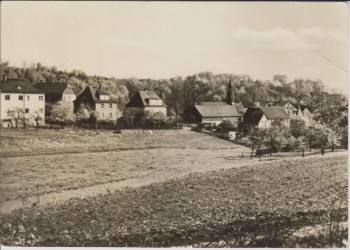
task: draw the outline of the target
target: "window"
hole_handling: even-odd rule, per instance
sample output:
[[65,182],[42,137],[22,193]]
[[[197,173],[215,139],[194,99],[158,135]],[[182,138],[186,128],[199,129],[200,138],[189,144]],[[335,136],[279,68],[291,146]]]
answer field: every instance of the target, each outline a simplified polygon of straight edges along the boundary
[[43,101],[43,96],[39,96],[39,101]]
[[104,104],[101,104],[101,108],[104,108]]
[[10,95],[5,95],[5,100],[10,100]]
[[27,100],[29,101],[30,100],[30,96],[27,96]]
[[23,95],[19,95],[19,100],[22,101],[23,99]]
[[110,102],[109,107],[109,108],[113,108],[111,107],[113,106]]
[[26,108],[25,110],[25,114],[26,112],[28,115],[29,111],[29,108]]
[[104,118],[104,113],[101,113],[101,117]]
[[112,117],[112,113],[109,113],[109,117]]
[[39,110],[40,113],[43,113],[43,109],[41,107]]

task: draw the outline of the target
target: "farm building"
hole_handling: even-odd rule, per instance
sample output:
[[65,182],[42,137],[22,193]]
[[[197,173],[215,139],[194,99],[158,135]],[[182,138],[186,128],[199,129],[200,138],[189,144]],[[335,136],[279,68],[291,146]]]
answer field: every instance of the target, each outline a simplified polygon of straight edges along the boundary
[[74,112],[77,112],[79,108],[83,104],[95,111],[99,114],[99,118],[100,120],[116,122],[119,117],[119,110],[117,106],[117,102],[111,99],[110,94],[103,90],[102,91],[101,85],[99,88],[90,86],[87,86],[83,91],[73,102],[74,104]]
[[184,115],[184,121],[189,123],[206,124],[210,124],[211,127],[216,126],[226,120],[232,121],[233,123],[238,122],[241,118],[236,108],[232,105],[222,102],[204,102],[197,105],[192,106],[185,110]]
[[191,106],[184,110],[183,116],[184,122],[189,123],[194,123],[204,125],[209,125],[213,127],[218,125],[224,121],[230,121],[234,123],[238,123],[242,117],[237,110],[233,101],[234,99],[231,81],[231,79],[229,85],[228,83],[226,98],[226,102],[204,102]]
[[1,126],[5,127],[9,127],[16,126],[16,124],[20,126],[29,125],[39,125],[45,123],[45,96],[43,92],[36,88],[28,82],[22,79],[8,79],[5,75],[0,85],[1,94],[0,103],[0,112]]
[[124,112],[127,112],[132,113],[135,115],[139,115],[143,114],[147,111],[151,112],[152,113],[160,112],[167,116],[167,107],[164,101],[153,91],[150,91],[147,90],[143,91],[139,91],[132,97],[130,101],[126,104]]
[[243,118],[243,124],[244,128],[248,129],[252,127],[261,128],[270,128],[273,122],[278,120],[282,122],[286,127],[290,127],[290,119],[288,115],[282,107],[251,107],[249,108],[248,108]]
[[60,101],[67,101],[72,103],[73,106],[73,102],[76,98],[76,95],[73,89],[68,83],[56,82],[41,82],[34,85],[35,87],[45,93],[45,102],[47,103],[54,104]]

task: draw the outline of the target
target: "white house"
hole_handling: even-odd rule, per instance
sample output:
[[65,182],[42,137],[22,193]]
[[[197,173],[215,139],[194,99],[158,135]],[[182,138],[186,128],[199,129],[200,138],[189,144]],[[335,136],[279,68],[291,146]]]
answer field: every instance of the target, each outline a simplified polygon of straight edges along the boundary
[[141,114],[145,112],[146,111],[148,111],[152,113],[160,112],[167,116],[167,107],[162,99],[153,91],[150,91],[146,90],[144,91],[138,91],[125,106],[125,111],[127,112],[129,111],[134,113],[135,114]]
[[1,126],[8,127],[15,126],[17,120],[19,126],[28,125],[37,125],[45,123],[45,94],[41,91],[36,88],[31,84],[21,79],[9,79],[5,76],[0,84],[0,114]]
[[247,128],[253,127],[262,128],[268,128],[276,121],[280,121],[284,126],[289,127],[290,127],[290,119],[288,115],[282,107],[250,107],[252,108],[248,108],[243,118],[244,126]]
[[101,86],[98,88],[89,86],[73,101],[74,105],[74,112],[77,112],[79,108],[82,104],[89,106],[93,110],[98,112],[100,116],[99,118],[100,120],[109,121],[115,123],[119,117],[120,113],[118,107],[118,103],[112,99],[109,93],[103,90]]

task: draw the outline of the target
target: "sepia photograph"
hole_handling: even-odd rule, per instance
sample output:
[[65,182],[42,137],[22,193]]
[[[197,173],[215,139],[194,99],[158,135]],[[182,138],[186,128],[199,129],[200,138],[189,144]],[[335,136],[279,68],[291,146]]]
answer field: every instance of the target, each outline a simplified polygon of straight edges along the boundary
[[196,248],[348,248],[348,124],[349,68],[349,2],[182,1],[1,1],[0,86],[0,247],[6,249],[29,247]]

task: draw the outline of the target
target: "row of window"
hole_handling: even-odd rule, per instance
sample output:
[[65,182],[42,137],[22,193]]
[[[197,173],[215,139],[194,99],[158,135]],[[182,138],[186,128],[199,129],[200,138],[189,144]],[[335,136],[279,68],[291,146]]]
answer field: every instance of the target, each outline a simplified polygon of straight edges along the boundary
[[[23,95],[19,95],[18,98],[18,100],[23,101]],[[5,100],[10,100],[10,95],[5,95]],[[39,101],[43,101],[43,96],[39,96]],[[27,96],[27,101],[31,100],[30,99],[30,96],[27,95],[26,98]]]
[[[109,108],[112,108],[112,105],[114,104],[110,103],[109,106]],[[104,108],[104,104],[102,102],[101,107],[102,108]]]

